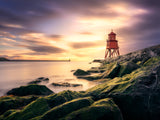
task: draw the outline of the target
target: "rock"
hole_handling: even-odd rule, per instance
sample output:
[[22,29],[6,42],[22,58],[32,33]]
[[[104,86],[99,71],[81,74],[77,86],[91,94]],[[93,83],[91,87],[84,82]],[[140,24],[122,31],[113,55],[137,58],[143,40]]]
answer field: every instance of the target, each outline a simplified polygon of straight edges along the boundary
[[58,83],[52,83],[53,86],[57,86],[68,87],[75,87],[82,86],[82,84],[72,84],[67,82],[61,83],[62,82]]
[[[72,100],[81,96],[81,94],[77,92],[73,91],[66,90],[68,91],[64,91],[56,94],[52,94],[48,96],[45,97],[41,97],[32,102],[26,106],[21,110],[17,111],[13,114],[11,114],[4,119],[5,120],[28,120],[33,118],[33,120],[35,116],[36,118],[34,119],[40,119],[40,117],[36,117],[44,114],[45,114],[46,111],[47,113],[52,109],[56,108],[56,106],[60,105],[68,101]],[[62,113],[61,111],[59,114]],[[74,106],[70,107],[71,108]]]
[[83,71],[85,70],[77,69],[74,73],[74,75],[78,76],[89,75],[89,72]]
[[159,102],[160,96],[160,88],[159,83],[160,77],[160,68],[159,61],[150,63],[149,66],[142,67],[135,70],[131,73],[124,76],[111,79],[106,82],[96,86],[86,91],[86,95],[95,97],[94,98],[94,100],[97,100],[108,97],[113,98],[114,101],[121,111],[124,119],[127,120],[158,120],[160,117],[160,100]]
[[38,78],[37,79],[37,80],[44,81],[48,81],[49,79],[50,78],[40,77]]
[[81,98],[75,99],[71,101],[67,102],[63,104],[53,108],[49,111],[45,113],[45,114],[41,116],[40,120],[53,120],[54,117],[54,119],[58,119],[62,117],[63,117],[68,114],[84,107],[89,106],[93,103],[93,100],[89,97],[84,97],[86,98]]
[[29,120],[29,119],[39,115],[41,115],[50,109],[50,107],[49,107],[46,99],[44,98],[38,98],[38,99],[34,101],[26,106],[21,110],[17,111],[12,114],[11,114],[4,119],[8,120]]
[[29,84],[37,84],[42,82],[43,81],[49,81],[49,78],[41,77],[39,78],[38,78],[35,80],[28,83]]
[[75,70],[71,70],[71,72],[75,72]]
[[14,95],[19,96],[34,95],[48,95],[53,93],[53,91],[52,91],[45,86],[43,85],[28,85],[26,86],[22,86],[18,88],[15,88],[7,92],[7,95]]
[[[7,111],[8,110],[13,109],[17,109],[24,106],[37,99],[39,97],[33,96],[20,97],[14,96],[4,96],[0,97],[0,109],[1,107],[0,111],[0,115]],[[5,113],[4,116],[6,116],[10,113]]]
[[102,78],[102,76],[100,75],[88,75],[84,76],[78,76],[77,78],[81,79],[85,79],[91,81],[92,81]]
[[118,76],[118,73],[120,69],[120,65],[117,63],[115,63],[110,70],[105,70],[107,71],[102,74],[102,78],[113,78]]
[[102,73],[106,71],[105,69],[101,69],[96,67],[92,67],[91,69],[87,70],[87,72],[92,73]]
[[41,82],[40,80],[35,80],[28,83],[29,84],[37,84]]
[[139,68],[140,66],[135,63],[131,62],[126,62],[120,65],[120,69],[118,75],[118,76],[122,77],[123,75],[128,74],[135,70]]
[[91,105],[92,106],[85,107],[71,113],[64,118],[60,119],[63,120],[123,120],[120,110],[117,105],[116,105],[112,99],[108,98],[104,99],[103,99],[96,102]]

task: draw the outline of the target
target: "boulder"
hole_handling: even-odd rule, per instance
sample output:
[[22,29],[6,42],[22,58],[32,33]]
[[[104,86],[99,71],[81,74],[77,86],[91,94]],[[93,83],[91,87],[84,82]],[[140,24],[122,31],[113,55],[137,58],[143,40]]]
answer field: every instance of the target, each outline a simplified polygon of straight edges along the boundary
[[33,96],[27,96],[23,97],[11,96],[2,96],[4,97],[0,97],[0,109],[1,107],[0,111],[0,115],[4,113],[8,110],[13,109],[17,109],[24,106],[37,99],[39,97]]
[[32,102],[26,106],[21,110],[15,112],[6,117],[5,116],[5,120],[29,120],[31,118],[41,115],[50,109],[49,105],[48,107],[47,99],[43,98],[39,97],[41,98],[39,98],[36,100]]
[[40,120],[53,120],[54,117],[54,119],[58,119],[62,117],[63,117],[68,114],[84,107],[89,106],[93,103],[93,100],[89,97],[84,97],[86,98],[81,98],[75,99],[71,101],[65,103],[56,107],[52,108],[52,109],[41,116]]
[[118,76],[118,73],[120,69],[120,65],[117,63],[116,63],[111,67],[112,68],[107,70],[102,74],[102,78],[113,78]]
[[[70,101],[81,96],[81,94],[77,92],[73,91],[66,90],[68,91],[63,91],[59,93],[55,94],[52,94],[48,96],[42,97],[39,98],[29,104],[20,110],[15,112],[14,113],[9,115],[6,117],[4,117],[4,120],[25,120],[32,119],[32,118],[36,120],[40,119],[42,117],[38,117],[44,114],[49,112],[51,110],[64,103],[68,101]],[[71,108],[74,106],[69,107]],[[58,114],[62,113],[60,112],[61,113],[56,113]]]
[[135,63],[131,62],[126,62],[120,65],[120,69],[118,75],[120,77],[121,77],[126,74],[128,74],[135,70],[139,68],[140,66]]
[[89,75],[90,73],[80,69],[77,69],[74,73],[74,75],[78,76]]
[[50,90],[50,89],[43,85],[38,85],[34,84],[36,85],[32,85],[22,86],[17,88],[13,88],[13,89],[7,92],[7,95],[14,95],[19,96],[34,95],[48,95],[53,93],[54,92]]
[[113,98],[114,101],[121,111],[121,112],[123,116],[124,120],[159,120],[160,116],[160,100],[159,102],[160,96],[160,88],[159,83],[160,77],[160,68],[159,61],[156,62],[158,63],[150,63],[149,66],[142,67],[135,70],[131,73],[125,75],[121,77],[117,77],[113,79],[111,79],[106,82],[87,90],[85,94],[89,96],[93,96],[94,98],[92,99],[97,100],[102,99],[108,97]]
[[104,99],[103,99],[96,102],[91,105],[92,106],[85,107],[71,113],[65,117],[60,120],[123,120],[122,115],[119,108],[118,107],[114,102],[112,99],[108,98]]

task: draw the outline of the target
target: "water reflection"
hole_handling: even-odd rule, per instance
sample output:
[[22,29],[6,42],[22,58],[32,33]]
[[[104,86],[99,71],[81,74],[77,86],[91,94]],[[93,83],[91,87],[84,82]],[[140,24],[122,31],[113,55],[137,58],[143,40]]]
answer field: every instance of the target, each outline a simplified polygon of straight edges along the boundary
[[[25,85],[29,82],[36,79],[36,78],[43,77],[47,77],[50,79],[48,83],[43,82],[43,83],[40,84],[44,84],[46,85],[55,92],[58,92],[64,90],[69,90],[67,89],[78,91],[82,91],[87,89],[96,85],[97,83],[94,82],[81,79],[77,79],[73,74],[72,70],[75,70],[79,68],[82,69],[86,70],[94,66],[98,66],[98,64],[88,64],[88,62],[0,62],[0,96],[2,95],[9,90],[15,87],[17,87],[21,85]],[[65,82],[82,84],[84,86],[74,87],[56,87],[51,85],[52,82]]]

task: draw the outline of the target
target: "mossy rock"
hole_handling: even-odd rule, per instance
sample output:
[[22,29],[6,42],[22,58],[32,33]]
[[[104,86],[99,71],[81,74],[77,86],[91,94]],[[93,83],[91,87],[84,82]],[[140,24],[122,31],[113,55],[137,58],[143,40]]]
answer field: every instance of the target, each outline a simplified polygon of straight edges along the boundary
[[40,120],[49,120],[58,119],[70,113],[75,111],[76,110],[80,109],[84,107],[89,106],[93,103],[93,100],[89,97],[85,97],[87,98],[81,98],[75,99],[71,101],[65,103],[56,107],[55,107],[52,109],[48,111],[43,115],[41,116]]
[[81,96],[81,94],[77,92],[73,91],[71,91],[67,90],[69,91],[64,91],[56,94],[52,94],[48,96],[44,97],[40,97],[40,98],[32,102],[23,108],[23,109],[13,113],[3,119],[10,120],[17,120],[15,119],[22,120],[26,120],[31,119],[35,117],[40,116],[51,109],[68,101],[72,100]]
[[44,98],[38,98],[38,99],[34,101],[26,106],[20,111],[16,112],[13,114],[12,114],[5,118],[7,120],[27,120],[34,117],[41,115],[50,109],[50,108],[48,104],[46,99]]
[[140,66],[135,63],[131,62],[127,62],[120,65],[120,70],[118,74],[118,76],[122,77],[123,75],[128,74],[135,70],[139,68]]
[[64,103],[68,101],[72,100],[76,98],[78,98],[82,96],[83,95],[79,92],[67,90],[65,91],[63,91],[56,94],[52,94],[48,96],[45,97],[48,101],[49,106],[52,108],[56,106]]
[[78,76],[89,75],[90,73],[81,69],[77,69],[74,73],[74,75]]
[[111,67],[112,68],[107,70],[102,74],[102,78],[113,78],[118,76],[119,68],[120,70],[120,65],[117,63],[116,63]]
[[31,96],[22,97],[10,96],[3,96],[5,97],[0,97],[0,109],[1,107],[0,111],[0,115],[7,111],[8,110],[13,109],[17,109],[22,107],[37,99],[39,97]]
[[153,57],[147,60],[143,65],[145,66],[149,66],[155,64],[159,64],[160,62],[160,57],[158,55],[157,57]]
[[18,88],[14,88],[6,93],[8,94],[6,95],[14,95],[19,96],[34,95],[48,95],[53,93],[54,92],[50,90],[50,89],[43,85],[29,85],[25,86],[22,86]]
[[69,114],[65,117],[60,119],[61,120],[123,120],[121,113],[118,107],[114,102],[112,99],[108,98],[104,99],[102,99],[94,103],[90,106],[80,109]]

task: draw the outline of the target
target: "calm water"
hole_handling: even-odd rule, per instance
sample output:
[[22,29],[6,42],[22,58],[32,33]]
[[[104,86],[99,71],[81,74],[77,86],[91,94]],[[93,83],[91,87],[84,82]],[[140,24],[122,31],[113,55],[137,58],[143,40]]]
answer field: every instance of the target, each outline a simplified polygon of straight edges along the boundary
[[[97,66],[98,66],[98,63],[88,64],[88,62],[0,62],[0,96],[4,95],[7,91],[15,87],[18,87],[22,85],[26,85],[29,82],[39,77],[47,77],[50,79],[48,83],[40,83],[45,85],[55,92],[57,92],[68,89],[78,91],[85,90],[96,85],[97,83],[81,79],[77,79],[74,75],[73,77],[73,72],[71,72],[71,70],[75,70],[79,68],[82,69],[86,70],[92,67]],[[55,87],[50,84],[53,82],[60,82],[79,83],[84,85],[80,87]]]

